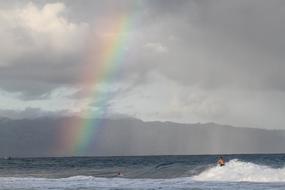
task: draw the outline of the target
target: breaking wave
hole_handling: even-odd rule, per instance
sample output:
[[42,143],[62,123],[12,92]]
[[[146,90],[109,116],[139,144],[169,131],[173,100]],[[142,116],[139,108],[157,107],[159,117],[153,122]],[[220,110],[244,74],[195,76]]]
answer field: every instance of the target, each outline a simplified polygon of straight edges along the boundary
[[255,164],[253,163],[247,162],[243,162],[236,159],[234,159],[230,161],[223,167],[216,166],[208,169],[204,171],[198,175],[192,177],[193,180],[200,181],[223,181],[238,182],[242,181],[251,182],[285,182],[285,168],[273,168],[268,166]]
[[[116,189],[122,190],[127,189],[141,189],[145,190],[154,189],[156,190],[161,189],[201,189],[205,190],[216,189],[261,189],[259,188],[268,189],[284,189],[285,181],[285,168],[273,168],[268,166],[255,164],[250,162],[245,162],[235,159],[233,159],[226,163],[225,167],[211,166],[206,167],[197,174],[191,174],[187,177],[165,178],[158,179],[142,178],[131,178],[117,177],[111,178],[77,175],[77,176],[62,178],[25,177],[0,177],[0,189],[19,189],[23,190],[34,189],[44,190],[49,189],[66,189],[75,190],[84,189],[88,190],[95,189],[111,190]],[[156,166],[158,169],[170,164]]]

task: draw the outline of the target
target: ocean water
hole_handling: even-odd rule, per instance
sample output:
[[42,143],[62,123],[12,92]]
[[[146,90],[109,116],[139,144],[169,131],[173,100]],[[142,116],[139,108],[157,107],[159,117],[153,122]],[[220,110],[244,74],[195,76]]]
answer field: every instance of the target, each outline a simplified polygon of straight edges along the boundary
[[216,162],[219,157],[214,155],[196,156],[153,156],[131,157],[81,157],[59,158],[24,158],[0,159],[0,189],[19,189],[23,190],[40,189],[59,190],[63,189],[72,190],[77,190],[81,189],[88,190],[94,189],[111,190],[135,189],[144,190],[157,190],[161,189],[174,190],[184,190],[189,189],[193,190],[244,189],[285,189],[285,154],[273,155],[228,155],[224,156],[227,164],[223,167],[216,166]]

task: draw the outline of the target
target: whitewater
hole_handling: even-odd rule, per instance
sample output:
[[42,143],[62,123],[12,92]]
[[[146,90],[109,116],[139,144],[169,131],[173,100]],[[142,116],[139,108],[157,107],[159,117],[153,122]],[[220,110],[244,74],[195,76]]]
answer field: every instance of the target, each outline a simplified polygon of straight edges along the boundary
[[[37,159],[1,160],[2,167],[0,167],[0,189],[20,189],[18,190],[35,189],[45,190],[48,189],[66,189],[71,190],[88,189],[118,190],[129,189],[143,189],[147,190],[166,189],[179,189],[206,190],[231,189],[235,190],[242,189],[285,189],[285,178],[284,155],[229,155],[225,167],[221,167],[211,162],[218,156],[168,156],[154,157],[92,158],[66,158],[50,159],[52,158]],[[115,176],[118,171],[122,172],[124,176]]]
[[226,166],[222,167],[217,166],[209,169],[196,176],[193,177],[194,180],[203,181],[219,181],[240,182],[285,182],[285,168],[272,168],[268,166],[260,165],[255,164],[247,162],[243,162],[236,159],[229,161]]

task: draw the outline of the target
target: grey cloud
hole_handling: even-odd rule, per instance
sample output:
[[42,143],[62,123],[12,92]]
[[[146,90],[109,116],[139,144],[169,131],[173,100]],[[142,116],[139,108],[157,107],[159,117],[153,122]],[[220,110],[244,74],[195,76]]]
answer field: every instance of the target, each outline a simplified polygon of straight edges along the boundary
[[39,52],[41,53],[31,55],[27,55],[16,61],[11,65],[4,67],[0,68],[0,85],[2,89],[9,91],[22,93],[23,98],[38,98],[43,95],[46,94],[59,87],[66,86],[71,86],[78,81],[81,73],[80,64],[79,65],[80,59],[76,56],[71,55],[60,57],[62,56],[52,56],[43,52]]
[[19,119],[30,119],[46,117],[54,117],[52,118],[66,116],[68,112],[67,110],[57,111],[58,112],[52,111],[47,111],[37,108],[27,107],[29,108],[27,108],[23,110],[14,110],[4,109],[0,109],[0,118],[4,118]]
[[[284,80],[285,40],[283,36],[285,32],[285,3],[281,1],[244,1],[224,0],[212,1],[208,0],[178,1],[135,1],[89,1],[63,1],[67,10],[60,15],[72,23],[86,23],[95,34],[93,41],[87,41],[82,40],[85,45],[74,52],[65,54],[59,51],[55,51],[50,47],[43,47],[10,60],[9,64],[0,68],[0,88],[14,92],[22,92],[25,98],[34,99],[42,97],[60,87],[68,86],[79,87],[79,92],[70,98],[85,98],[80,95],[80,89],[85,86],[76,86],[80,80],[82,68],[86,67],[86,46],[90,43],[97,45],[100,41],[95,37],[106,23],[115,20],[118,13],[127,13],[133,21],[128,34],[129,43],[123,45],[125,49],[123,62],[117,70],[117,75],[110,85],[123,84],[121,89],[112,91],[116,94],[132,95],[134,103],[140,104],[139,94],[132,94],[132,90],[138,88],[147,91],[147,85],[153,83],[155,79],[151,77],[152,73],[157,73],[173,81],[180,87],[193,87],[201,90],[210,97],[218,97],[222,100],[216,103],[233,113],[231,117],[220,120],[231,123],[235,116],[245,111],[237,105],[250,100],[254,100],[256,96],[260,96],[259,103],[267,101],[272,102],[275,96],[268,98],[263,93],[274,94],[275,90],[282,93],[285,89]],[[33,45],[32,41],[26,31],[18,30],[10,33],[19,36],[23,44]],[[270,108],[263,116],[270,112],[283,113],[283,108],[263,104],[262,108]],[[12,1],[11,5],[0,3],[1,7],[20,7],[28,2]],[[40,7],[57,1],[33,2]],[[256,91],[247,97],[243,97],[240,93],[250,91]],[[228,93],[238,92],[234,99],[228,98]],[[93,56],[100,55],[100,51],[93,51]],[[191,94],[190,90],[182,93],[186,96]],[[241,117],[240,119],[249,121],[253,117],[247,118]],[[144,108],[151,109],[144,112],[154,113],[152,108]],[[282,104],[284,100],[280,98],[278,103]],[[257,111],[261,109],[251,108],[251,111]],[[270,116],[272,122],[276,117]],[[204,121],[210,118],[201,117]],[[80,42],[82,36],[77,36]],[[233,106],[232,101],[238,102]],[[166,94],[160,94],[162,98]],[[281,120],[277,126],[281,126]],[[116,107],[122,108],[121,104]],[[215,91],[224,92],[220,94]],[[259,117],[258,113],[255,119]]]
[[282,24],[285,17],[283,9],[285,8],[284,3],[278,1],[269,3],[265,1],[252,2],[244,1],[235,2],[233,1],[219,1],[215,2],[205,1],[191,1],[191,3],[174,5],[166,3],[158,4],[161,6],[152,6],[151,2],[147,7],[149,17],[146,16],[142,19],[149,19],[148,22],[142,22],[143,27],[139,29],[145,34],[142,39],[146,42],[158,42],[165,45],[169,49],[168,53],[163,55],[155,54],[151,54],[142,50],[138,56],[142,60],[143,64],[136,64],[138,68],[142,67],[151,70],[156,70],[171,78],[183,83],[193,85],[198,85],[204,88],[225,88],[234,87],[242,89],[255,89],[284,90],[283,80],[284,60],[284,41],[282,37],[285,29]]

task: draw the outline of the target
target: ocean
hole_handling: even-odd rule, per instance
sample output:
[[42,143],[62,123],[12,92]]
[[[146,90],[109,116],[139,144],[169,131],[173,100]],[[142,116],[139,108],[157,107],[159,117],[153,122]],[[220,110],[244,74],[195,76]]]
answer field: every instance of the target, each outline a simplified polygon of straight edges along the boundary
[[72,157],[50,158],[22,158],[0,159],[0,189],[10,190],[30,190],[34,189],[45,190],[77,190],[81,189],[88,190],[126,190],[159,190],[163,189],[172,190],[213,190],[266,189],[285,189],[285,154],[253,154],[251,155],[225,155],[226,165],[222,167],[217,166],[216,162],[219,156],[215,155],[187,156],[145,156],[123,157]]

